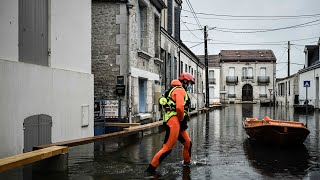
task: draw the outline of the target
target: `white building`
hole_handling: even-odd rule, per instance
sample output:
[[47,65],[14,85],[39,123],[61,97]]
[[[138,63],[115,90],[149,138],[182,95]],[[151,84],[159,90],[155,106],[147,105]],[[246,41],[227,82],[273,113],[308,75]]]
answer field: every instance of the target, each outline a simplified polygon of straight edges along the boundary
[[[212,105],[212,104],[220,102],[220,71],[221,67],[220,66],[220,62],[219,55],[209,55],[208,58],[208,74],[209,92],[209,104]],[[200,55],[202,56],[198,56],[201,60],[202,62],[206,61],[204,59],[204,55]],[[222,94],[223,96],[223,93]]]
[[1,0],[0,5],[0,104],[0,158],[32,150],[33,146],[85,137],[93,136],[93,76],[91,72],[91,0],[67,0],[42,1],[30,0],[26,1],[18,0]]
[[[308,104],[314,106],[315,108],[319,108],[320,91],[319,88],[320,62],[319,58],[320,56],[319,52],[320,52],[319,46],[320,48],[320,41],[319,39],[318,45],[309,45],[305,46],[305,52],[306,56],[305,64],[305,68],[299,71],[299,83],[299,104],[302,105],[305,103],[306,99],[308,100]],[[304,86],[306,82],[310,86],[308,87]]]
[[261,103],[273,101],[274,97],[269,92],[273,93],[274,88],[275,68],[276,62],[276,58],[271,50],[221,50],[220,54],[221,68],[221,85],[220,87],[222,92],[226,92],[226,95],[221,96],[221,98],[226,98],[225,101],[229,103],[241,103],[245,102],[254,103]]
[[281,106],[291,107],[296,104],[298,104],[299,92],[299,75],[297,74],[295,74],[288,77],[277,79],[276,80],[276,86],[275,84],[276,90],[276,103]]

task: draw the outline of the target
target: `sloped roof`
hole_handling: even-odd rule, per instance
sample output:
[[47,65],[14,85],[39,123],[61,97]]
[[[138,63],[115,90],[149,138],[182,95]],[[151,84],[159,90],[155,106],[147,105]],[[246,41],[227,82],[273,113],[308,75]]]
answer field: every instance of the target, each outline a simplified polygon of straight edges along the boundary
[[276,61],[276,58],[272,50],[221,50],[220,53],[220,57],[221,61],[265,61],[263,62],[270,61]]
[[[208,55],[208,67],[220,67],[220,59],[219,55]],[[204,55],[197,55],[200,60],[203,64],[205,64]]]

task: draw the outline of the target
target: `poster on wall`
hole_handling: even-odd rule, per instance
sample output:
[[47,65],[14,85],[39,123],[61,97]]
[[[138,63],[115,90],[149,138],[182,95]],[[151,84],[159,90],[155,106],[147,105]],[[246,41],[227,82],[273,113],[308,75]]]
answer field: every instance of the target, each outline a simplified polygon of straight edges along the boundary
[[118,100],[105,100],[104,103],[104,114],[105,118],[118,118]]

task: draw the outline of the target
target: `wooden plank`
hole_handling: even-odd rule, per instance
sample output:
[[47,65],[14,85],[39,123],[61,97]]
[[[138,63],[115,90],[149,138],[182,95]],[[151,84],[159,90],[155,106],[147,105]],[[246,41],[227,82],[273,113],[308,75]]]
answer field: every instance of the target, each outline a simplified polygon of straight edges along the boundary
[[159,121],[151,123],[150,123],[143,125],[133,127],[125,128],[123,129],[126,131],[139,131],[152,128],[159,126],[163,124],[163,121]]
[[34,147],[34,149],[40,149],[52,146],[66,146],[71,147],[86,144],[101,140],[108,140],[116,138],[123,137],[134,134],[138,133],[143,130],[148,129],[162,125],[164,123],[161,121],[157,121],[157,122],[145,124],[145,125],[136,126],[128,128],[124,128],[126,129],[123,131],[116,132],[107,134],[85,138],[78,139],[67,141],[59,142],[51,144],[39,146]]
[[62,146],[52,146],[47,148],[46,148],[21,154],[16,155],[0,159],[0,172],[2,172],[21,166],[28,164],[34,163],[34,162],[49,158],[57,155],[67,153],[68,151],[68,147]]
[[112,126],[123,127],[138,126],[142,124],[140,123],[98,123],[93,126]]

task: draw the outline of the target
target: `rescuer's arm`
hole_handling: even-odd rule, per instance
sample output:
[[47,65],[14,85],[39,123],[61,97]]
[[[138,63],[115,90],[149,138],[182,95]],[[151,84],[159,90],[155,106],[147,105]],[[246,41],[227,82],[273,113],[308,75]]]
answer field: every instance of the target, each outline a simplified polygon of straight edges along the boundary
[[182,88],[179,88],[175,89],[172,93],[172,98],[176,103],[176,108],[177,116],[180,121],[183,121],[184,117],[184,102],[185,92]]

